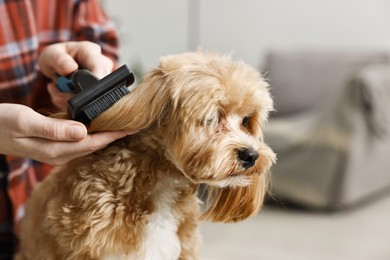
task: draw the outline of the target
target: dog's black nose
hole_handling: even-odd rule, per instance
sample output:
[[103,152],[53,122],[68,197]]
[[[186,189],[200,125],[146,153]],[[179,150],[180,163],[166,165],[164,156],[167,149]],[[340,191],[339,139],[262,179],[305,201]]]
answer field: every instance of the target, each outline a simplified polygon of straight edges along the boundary
[[247,169],[253,166],[258,158],[259,156],[258,152],[253,149],[254,148],[248,148],[250,149],[244,148],[246,149],[239,150],[238,153],[238,158],[241,162],[241,165],[246,169]]

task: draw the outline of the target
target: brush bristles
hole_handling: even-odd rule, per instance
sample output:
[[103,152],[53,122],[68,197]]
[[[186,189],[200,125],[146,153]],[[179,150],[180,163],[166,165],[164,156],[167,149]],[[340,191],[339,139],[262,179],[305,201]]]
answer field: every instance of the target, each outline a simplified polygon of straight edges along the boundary
[[90,120],[92,120],[98,116],[111,107],[111,106],[125,95],[129,93],[129,91],[125,84],[123,84],[117,87],[116,87],[84,107],[82,110],[86,117]]

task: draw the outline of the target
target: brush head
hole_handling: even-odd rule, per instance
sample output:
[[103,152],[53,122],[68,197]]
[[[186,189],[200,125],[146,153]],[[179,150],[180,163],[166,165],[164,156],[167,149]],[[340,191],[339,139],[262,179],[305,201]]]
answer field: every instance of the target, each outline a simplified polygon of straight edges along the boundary
[[128,86],[134,83],[134,74],[124,65],[105,77],[99,80],[91,73],[86,70],[79,70],[72,74],[72,83],[74,90],[77,94],[68,101],[68,116],[72,119],[88,125],[92,120],[111,107],[112,105],[129,92]]

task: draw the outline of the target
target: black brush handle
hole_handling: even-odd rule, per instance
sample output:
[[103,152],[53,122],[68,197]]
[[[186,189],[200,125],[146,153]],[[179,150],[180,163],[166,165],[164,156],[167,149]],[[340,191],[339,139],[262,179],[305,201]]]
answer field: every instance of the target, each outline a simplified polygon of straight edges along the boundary
[[78,93],[92,86],[98,82],[99,80],[96,76],[89,71],[85,69],[80,69],[82,70],[78,70],[72,74],[72,82],[76,93]]
[[69,92],[78,93],[82,91],[92,85],[96,83],[99,79],[93,74],[89,71],[85,69],[79,69],[66,76],[59,76],[57,80],[57,88],[62,92]]

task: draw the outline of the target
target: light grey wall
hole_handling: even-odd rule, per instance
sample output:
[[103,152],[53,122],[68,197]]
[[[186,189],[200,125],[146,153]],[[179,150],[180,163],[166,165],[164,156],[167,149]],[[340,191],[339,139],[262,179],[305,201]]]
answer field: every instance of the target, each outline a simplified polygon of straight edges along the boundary
[[296,0],[292,1],[282,0],[201,0],[201,8],[200,45],[213,49],[217,49],[226,52],[232,51],[235,55],[254,65],[261,65],[264,55],[270,50],[352,50],[377,50],[390,49],[390,1],[386,0]]
[[117,25],[121,38],[121,62],[133,67],[140,63],[145,71],[156,65],[159,61],[159,57],[171,53],[179,53],[188,50],[188,0],[141,0],[137,1],[133,0],[117,0],[111,1],[107,0],[103,2],[109,15]]
[[110,15],[117,21],[122,36],[123,48],[122,61],[130,65],[140,62],[146,70],[157,63],[160,56],[192,50],[199,46],[207,50],[211,50],[232,53],[234,57],[239,58],[255,66],[261,66],[264,60],[264,55],[271,50],[382,50],[390,50],[390,0],[384,0],[222,0],[121,0],[109,1],[104,1]]

